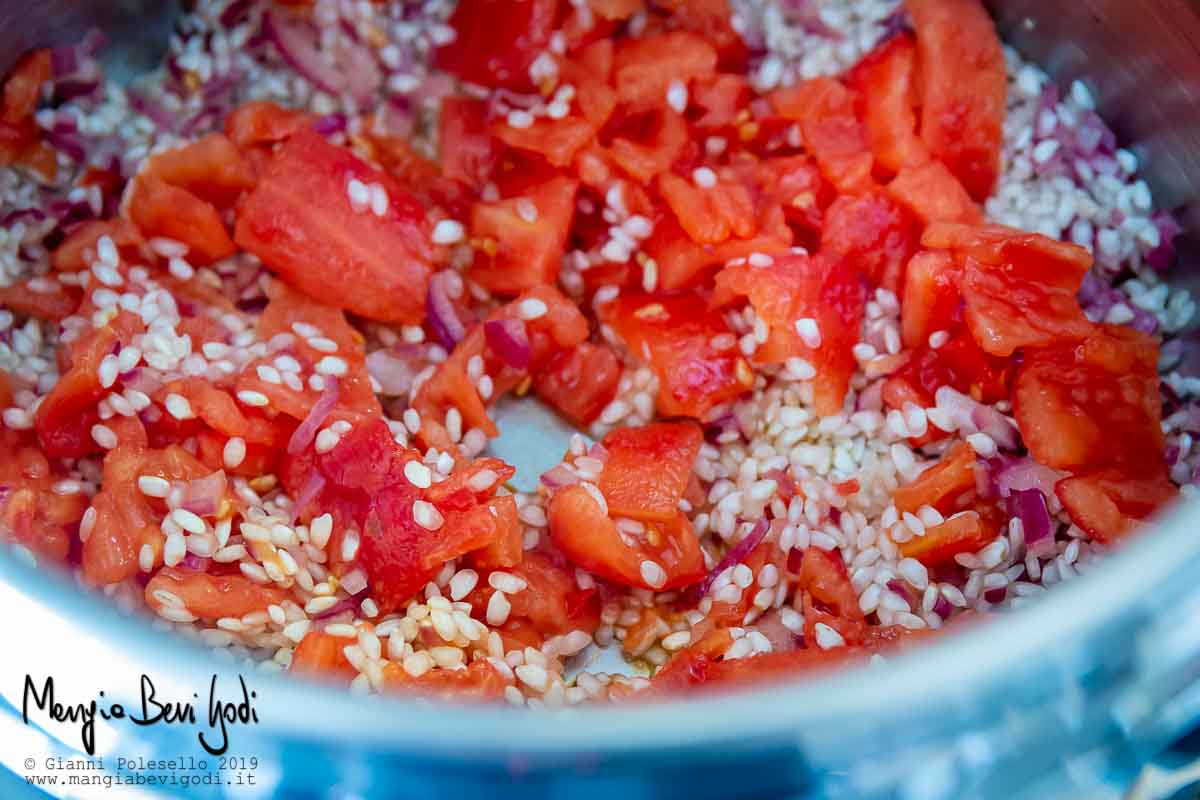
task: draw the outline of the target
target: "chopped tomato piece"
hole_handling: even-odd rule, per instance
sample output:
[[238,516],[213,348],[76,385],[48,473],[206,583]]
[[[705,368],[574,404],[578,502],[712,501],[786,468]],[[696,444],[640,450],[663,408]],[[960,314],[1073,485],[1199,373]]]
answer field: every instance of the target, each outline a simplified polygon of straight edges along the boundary
[[1092,335],[1080,343],[1066,343],[1027,353],[1016,375],[1013,397],[1014,414],[1025,442],[1035,460],[1050,467],[1069,470],[1120,467],[1132,477],[1156,476],[1164,472],[1163,441],[1157,367],[1158,345],[1150,336],[1129,328],[1109,325],[1095,327]]
[[532,190],[525,196],[511,198],[491,203],[477,203],[471,211],[471,234],[488,242],[478,251],[471,274],[474,279],[490,291],[505,294],[515,294],[538,285],[552,285],[556,280],[575,208],[574,199],[578,183],[565,177],[558,177]]
[[303,637],[293,652],[288,671],[320,679],[335,679],[341,682],[347,683],[357,676],[358,672],[345,656],[344,652],[349,640],[319,631],[313,629]]
[[621,531],[592,495],[581,486],[573,484],[558,491],[551,499],[549,506],[549,521],[551,536],[558,547],[570,561],[605,579],[625,585],[655,590],[676,588],[698,581],[704,575],[704,562],[696,535],[689,520],[680,512],[668,523],[647,523],[643,532],[636,537]]
[[459,181],[473,188],[481,187],[490,175],[498,155],[498,146],[487,130],[486,112],[483,102],[474,99],[458,97],[448,97],[443,100],[438,119],[438,140],[440,148],[439,162],[442,173],[449,179]]
[[658,176],[659,190],[684,229],[695,242],[706,244],[717,244],[733,236],[747,238],[755,234],[756,226],[753,202],[746,188],[740,185],[719,182],[709,187],[702,187],[671,173],[663,173]]
[[906,7],[916,32],[922,113],[921,136],[932,155],[945,163],[977,201],[984,201],[990,194],[1000,170],[1007,87],[1005,62],[1001,45],[993,22],[979,0],[907,0]]
[[435,58],[436,65],[465,81],[489,87],[501,87],[517,91],[528,91],[535,88],[529,74],[529,69],[536,57],[546,49],[556,22],[558,4],[553,0],[464,0],[458,3],[448,22],[456,34],[454,40],[438,49]]
[[512,618],[528,621],[537,631],[546,635],[564,634],[574,630],[583,630],[591,634],[599,626],[600,602],[595,589],[579,589],[574,571],[570,564],[538,551],[532,551],[525,554],[523,562],[511,571],[529,583],[526,589],[510,597]]
[[480,570],[509,569],[522,563],[524,555],[523,529],[518,516],[518,510],[514,499],[510,494],[493,498],[486,505],[496,519],[498,528],[495,540],[491,544],[467,554],[473,568]]
[[720,655],[732,643],[727,631],[714,631],[709,638],[678,653],[656,673],[651,683],[650,693],[671,695],[706,689],[726,689],[775,682],[826,669],[866,661],[872,651],[864,647],[839,647],[828,650],[809,648],[767,653],[737,659],[721,659]]
[[[921,407],[929,407],[935,404],[937,390],[943,386],[948,386],[982,403],[991,404],[1008,398],[1014,364],[1011,360],[989,355],[982,350],[972,336],[961,327],[950,334],[946,342],[937,348],[924,344],[917,347],[908,363],[890,377],[884,387],[884,400],[890,407],[903,409],[905,401],[910,401]],[[893,384],[898,382],[906,383],[908,390],[901,395],[889,399],[889,393],[898,390]]]
[[82,293],[78,288],[67,286],[57,281],[50,281],[48,286],[46,278],[32,278],[6,286],[0,287],[0,306],[10,311],[48,321],[60,321],[75,312],[82,298]]
[[222,133],[211,133],[182,146],[156,152],[147,159],[139,174],[142,178],[151,176],[167,184],[185,189],[196,196],[219,207],[230,207],[241,193],[254,187],[255,177],[251,166],[234,143]]
[[[67,558],[75,532],[88,505],[88,498],[82,493],[64,494],[55,490],[55,485],[63,476],[52,469],[45,455],[36,448],[26,445],[15,431],[7,431],[0,435],[0,446],[4,447],[5,457],[0,463],[0,484],[5,487],[4,496],[0,498],[0,530],[39,556],[60,561]],[[6,401],[2,398],[4,407],[11,403],[11,394]]]
[[657,423],[637,428],[618,428],[604,437],[603,445],[609,454],[597,484],[606,499],[610,515],[650,522],[668,522],[675,518],[703,438],[699,425],[691,422]]
[[268,145],[283,141],[301,130],[312,127],[315,121],[312,114],[292,109],[286,109],[274,103],[263,101],[250,101],[233,110],[226,118],[224,126],[224,133],[237,147],[246,148],[258,145]]
[[730,332],[723,317],[707,308],[703,300],[692,293],[654,299],[646,295],[624,294],[614,303],[610,313],[610,322],[634,355],[647,361],[660,380],[656,407],[661,416],[686,416],[702,419],[711,409],[749,390],[753,383],[753,373],[735,349],[717,351],[712,344],[713,337]]
[[622,371],[621,363],[611,349],[605,345],[585,342],[572,349],[556,353],[542,370],[534,375],[533,388],[539,397],[576,425],[585,426],[595,420],[616,395]]
[[625,41],[617,48],[614,66],[614,79],[621,101],[645,107],[658,106],[666,102],[668,88],[674,80],[684,84],[696,79],[708,78],[715,73],[717,58],[716,50],[701,37],[682,31],[647,36]]
[[950,250],[963,260],[963,274],[960,282],[967,324],[982,348],[993,355],[1009,357],[1017,348],[1046,346],[1062,341],[1076,341],[1088,335],[1092,326],[1081,310],[1076,295],[1084,274],[1090,265],[1090,256],[1084,248],[999,226],[974,226],[937,223],[927,228],[922,237],[922,244],[927,247]]
[[116,217],[111,219],[86,221],[74,228],[54,251],[52,257],[52,265],[57,272],[78,272],[89,269],[96,258],[96,244],[101,236],[108,236],[117,248],[120,255],[129,257],[139,250],[143,243],[143,239],[137,228],[129,220]]
[[838,259],[846,261],[855,266],[873,286],[879,286],[897,293],[902,285],[905,264],[916,249],[919,236],[911,216],[879,190],[855,196],[843,195],[831,204],[825,214],[825,223],[821,236],[821,249]]
[[771,105],[783,118],[799,121],[805,146],[813,153],[825,177],[840,191],[850,193],[869,189],[873,183],[872,174],[873,160],[866,130],[858,109],[860,102],[858,95],[833,78],[822,77],[809,80],[790,88],[778,90],[770,96]]
[[638,181],[648,184],[656,175],[666,172],[682,155],[689,139],[686,123],[681,116],[665,106],[643,108],[635,107],[619,107],[601,134],[601,140],[611,142],[606,151],[607,156],[622,170]]
[[893,502],[898,512],[915,514],[924,506],[929,505],[945,515],[957,510],[956,503],[964,494],[975,490],[976,455],[971,445],[965,442],[958,442],[947,452],[937,464],[925,470],[912,484],[897,488],[893,495]]
[[912,257],[905,270],[905,279],[901,305],[901,319],[902,339],[905,346],[911,348],[922,347],[936,330],[945,330],[960,305],[958,282],[961,270],[958,264],[949,254],[942,251],[922,251]]
[[887,193],[925,225],[935,222],[945,222],[975,224],[982,222],[983,217],[981,209],[976,205],[957,178],[939,161],[930,161],[921,165],[902,169],[887,186]]
[[[181,447],[175,445],[153,450],[124,443],[106,454],[103,465],[102,490],[91,500],[96,516],[91,534],[83,544],[81,561],[84,578],[93,585],[107,585],[133,577],[139,571],[141,547],[150,546],[153,563],[160,564],[164,535],[159,527],[166,507],[159,501],[152,501],[139,490],[138,478],[143,475],[157,476],[170,481],[189,481],[208,476],[209,468]],[[197,603],[210,603],[191,612],[199,616],[212,610],[213,596],[202,582],[187,581],[184,591],[195,591]],[[229,497],[218,498],[218,506]],[[178,594],[180,598],[190,603],[190,599]]]
[[38,128],[33,118],[45,84],[52,77],[51,52],[43,49],[26,53],[16,64],[3,83],[3,93],[0,97],[0,166],[20,161],[32,165],[35,161],[39,172],[52,178],[56,171],[55,152],[52,148],[40,146]]
[[924,534],[896,546],[902,557],[915,559],[928,567],[936,566],[952,562],[955,556],[962,553],[975,553],[997,538],[1001,531],[1002,520],[998,520],[994,514],[983,514],[973,509],[953,515],[939,525],[927,528]]
[[[278,150],[255,189],[244,200],[239,211],[235,237],[241,247],[258,256],[294,287],[329,304],[382,321],[413,323],[423,320],[431,254],[425,209],[387,174],[371,168],[346,149],[331,145],[314,132],[305,129],[292,136]],[[353,179],[366,186],[379,185],[387,197],[387,208],[381,216],[368,207],[354,208],[347,189]]]
[[1165,505],[1178,497],[1178,490],[1164,475],[1153,478],[1135,479],[1119,471],[1109,470],[1064,478],[1055,485],[1055,492],[1073,522],[1095,539],[1104,542],[1112,542],[1124,536]]
[[75,342],[69,351],[69,364],[52,390],[38,406],[34,422],[39,442],[44,452],[51,457],[79,457],[100,451],[91,434],[91,428],[98,420],[97,402],[109,391],[100,384],[99,367],[104,357],[130,343],[135,335],[143,329],[140,318],[123,310],[103,328],[95,329]]
[[135,178],[129,197],[127,209],[129,218],[146,237],[163,237],[179,241],[187,246],[189,260],[197,264],[204,264],[232,255],[236,249],[215,207],[189,191],[166,183],[150,174]]
[[265,612],[269,605],[282,603],[289,596],[285,590],[261,585],[239,574],[218,575],[187,568],[166,567],[158,571],[147,584],[144,592],[147,604],[155,609],[168,605],[159,594],[165,592],[177,598],[188,612],[201,619],[212,621],[226,617],[238,618],[253,612]]
[[700,36],[717,50],[719,67],[727,71],[744,72],[749,53],[743,37],[733,26],[731,9],[728,0],[671,0],[667,2],[657,1],[654,5],[669,7],[673,13],[671,24]]
[[[850,379],[856,367],[853,349],[858,340],[865,299],[861,279],[847,262],[820,255],[812,257],[798,253],[776,258],[770,267],[755,267],[747,263],[728,266],[718,274],[712,301],[715,305],[723,305],[740,296],[747,296],[757,315],[771,328],[768,340],[759,350],[758,358],[766,363],[782,363],[791,357],[802,357],[815,368],[814,403],[818,414],[829,415],[841,410]],[[798,333],[797,320],[812,320],[819,342],[813,343],[810,329],[808,342]]]
[[915,92],[916,48],[912,35],[900,34],[880,46],[854,68],[850,78],[863,94],[866,129],[875,161],[891,173],[899,173],[904,169],[923,165],[930,160],[929,151],[917,132],[917,120],[914,108],[916,97]]
[[477,659],[464,669],[433,668],[417,677],[411,675],[399,664],[390,661],[383,666],[384,685],[387,690],[413,694],[427,695],[443,700],[452,700],[458,702],[484,702],[501,700],[508,682],[487,659]]
[[[829,552],[816,547],[810,547],[804,550],[797,579],[798,585],[812,603],[819,604],[826,616],[832,616],[833,627],[858,633],[864,623],[864,615],[859,605],[858,593],[852,584],[845,564],[839,552]],[[815,621],[806,613],[805,637],[810,646],[815,643]],[[849,644],[855,644],[861,635],[852,637],[843,634]]]

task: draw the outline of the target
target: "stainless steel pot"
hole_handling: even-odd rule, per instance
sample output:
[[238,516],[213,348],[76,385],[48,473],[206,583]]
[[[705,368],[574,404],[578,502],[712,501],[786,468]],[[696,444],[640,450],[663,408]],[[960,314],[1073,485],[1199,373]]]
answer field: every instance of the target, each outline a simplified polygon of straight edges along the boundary
[[[259,722],[231,729],[229,755],[259,759],[253,772],[260,792],[286,797],[444,797],[486,792],[499,797],[948,797],[1114,796],[1154,754],[1200,721],[1200,506],[1180,507],[1089,574],[1053,591],[1037,604],[882,666],[853,670],[822,680],[722,697],[632,708],[587,708],[555,713],[435,706],[410,701],[350,696],[341,691],[246,672]],[[1061,80],[1083,78],[1091,85],[1107,118],[1142,157],[1159,205],[1180,208],[1191,234],[1200,230],[1200,6],[1183,0],[1130,3],[1119,0],[997,0],[991,4],[1007,38]],[[216,673],[221,686],[236,686],[238,668],[79,591],[61,576],[31,569],[0,552],[0,607],[5,609],[4,653],[0,661],[0,763],[0,794],[19,797],[29,772],[45,773],[45,755],[79,750],[78,725],[46,725],[49,734],[20,721],[25,677],[55,676],[60,700],[87,700],[100,687],[111,697],[137,692],[139,674],[151,675],[159,697],[187,698]],[[70,39],[94,21],[108,27],[124,54],[140,53],[160,35],[150,19],[129,14],[139,2],[25,3],[0,1],[0,70],[26,46]],[[114,724],[96,735],[109,767],[117,756],[201,757],[194,727]],[[184,787],[154,786],[156,792],[217,797],[242,796],[235,785]],[[1185,242],[1177,281],[1187,282],[1197,275],[1193,247]],[[145,774],[181,774],[178,765]]]

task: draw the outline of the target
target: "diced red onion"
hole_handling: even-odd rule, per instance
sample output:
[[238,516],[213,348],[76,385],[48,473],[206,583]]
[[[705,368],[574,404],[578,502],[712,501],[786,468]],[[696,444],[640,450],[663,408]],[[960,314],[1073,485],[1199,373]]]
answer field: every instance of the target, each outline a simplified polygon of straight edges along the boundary
[[596,459],[602,462],[606,462],[610,454],[601,442],[594,442],[588,449],[588,455],[592,458]]
[[786,561],[786,568],[788,572],[793,575],[798,575],[803,564],[804,550],[800,548],[792,548],[788,553]]
[[99,81],[94,79],[66,79],[55,82],[54,95],[58,100],[65,101],[88,96],[96,92],[100,85]]
[[1039,463],[1028,457],[1014,459],[994,459],[989,463],[989,467],[995,466],[992,476],[993,481],[1001,497],[1007,497],[1017,491],[1036,489],[1049,496],[1054,490],[1055,484],[1067,475]]
[[323,491],[327,482],[320,472],[314,469],[309,475],[298,494],[294,499],[291,511],[291,520],[293,524],[299,517]]
[[285,12],[275,11],[265,11],[262,16],[263,30],[284,61],[315,86],[331,94],[339,94],[347,88],[345,78],[339,71],[333,60],[320,51],[316,31],[305,20]]
[[524,322],[517,319],[500,319],[487,321],[484,326],[485,339],[493,352],[509,366],[519,370],[525,370],[529,365],[531,357],[531,350],[528,336]]
[[339,389],[337,380],[331,376],[325,376],[322,394],[310,410],[308,414],[293,433],[288,442],[287,449],[288,454],[295,455],[306,449],[316,436],[317,432],[337,404]]
[[1020,441],[1017,429],[1007,418],[993,407],[981,404],[977,404],[971,411],[971,421],[980,431],[986,434],[1002,449],[1012,451],[1017,449]]
[[354,569],[342,576],[338,584],[350,595],[357,595],[366,590],[368,585],[365,573],[360,569]]
[[345,131],[347,126],[347,120],[344,114],[337,113],[322,116],[313,123],[313,130],[322,135],[327,136]]
[[880,380],[872,383],[865,389],[858,394],[856,402],[856,410],[861,411],[879,411],[883,409],[882,390],[884,381]]
[[367,105],[382,83],[383,75],[378,62],[371,50],[359,42],[341,44],[335,56],[337,65],[345,84],[346,91],[361,105]]
[[1174,239],[1183,231],[1177,221],[1170,213],[1163,211],[1156,211],[1151,216],[1151,220],[1158,229],[1160,242],[1158,246],[1146,254],[1146,261],[1154,269],[1159,272],[1164,272],[1169,269],[1174,260],[1175,252]]
[[996,604],[1002,602],[1005,598],[1007,594],[1007,589],[1005,586],[985,591],[984,596],[985,601],[989,603]]
[[386,349],[379,349],[367,355],[366,364],[369,375],[377,381],[383,394],[391,396],[399,396],[406,395],[412,387],[416,372],[411,362]]
[[953,606],[947,599],[939,594],[938,598],[935,602],[932,611],[945,621],[953,611]]
[[0,225],[7,226],[14,224],[19,221],[24,219],[28,219],[34,222],[39,222],[46,219],[46,214],[40,209],[31,207],[29,208],[23,208],[12,211],[0,218]]
[[906,583],[898,579],[892,579],[885,584],[888,589],[902,598],[912,607],[916,599],[913,595],[911,587]]
[[224,471],[218,470],[205,477],[187,482],[184,486],[183,496],[180,505],[187,510],[202,516],[215,514],[219,508],[219,503],[225,492],[227,483]]
[[129,90],[127,94],[130,104],[135,110],[148,118],[164,131],[173,132],[177,130],[179,125],[179,120],[177,116],[139,92]]
[[811,0],[782,0],[781,6],[786,20],[797,25],[807,33],[835,40],[840,40],[844,38],[842,32],[827,25],[820,15],[820,7]]
[[427,319],[439,342],[448,349],[452,349],[465,335],[465,327],[459,318],[449,297],[441,273],[430,278],[426,301]]
[[225,9],[219,17],[219,21],[222,26],[226,28],[232,28],[246,18],[249,8],[251,4],[250,0],[233,0]]
[[730,549],[717,565],[710,571],[697,587],[696,596],[701,597],[706,595],[719,574],[725,570],[740,563],[762,542],[770,528],[770,521],[764,517],[757,522],[746,536]]
[[798,489],[795,481],[785,470],[777,468],[773,468],[764,473],[763,478],[776,481],[777,485],[777,491],[780,497],[786,502],[798,493]]
[[541,483],[547,488],[553,491],[579,482],[579,477],[573,472],[560,463],[543,474],[540,479]]
[[202,572],[206,572],[210,560],[189,552],[184,557],[180,563],[182,567]]
[[359,607],[360,601],[355,597],[348,597],[340,601],[333,606],[323,612],[314,615],[312,618],[318,620],[324,620],[338,615],[348,611],[354,611]]
[[772,646],[771,652],[788,652],[798,648],[797,635],[783,624],[780,611],[776,608],[766,614],[753,624],[753,628],[766,637]]
[[1036,555],[1045,555],[1048,547],[1053,550],[1054,527],[1047,507],[1045,495],[1039,489],[1023,489],[1013,491],[1008,499],[1008,510],[1011,515],[1021,520],[1027,550]]

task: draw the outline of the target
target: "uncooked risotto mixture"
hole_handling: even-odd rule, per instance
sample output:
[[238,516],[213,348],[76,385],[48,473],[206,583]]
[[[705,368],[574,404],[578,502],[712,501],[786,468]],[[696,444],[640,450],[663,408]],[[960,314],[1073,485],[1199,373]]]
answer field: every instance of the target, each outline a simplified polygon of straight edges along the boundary
[[[1189,374],[1181,336],[1195,301],[1163,282],[1178,231],[1096,112],[1087,85],[1060,87],[1002,43],[978,0],[429,0],[201,1],[176,23],[162,67],[123,86],[102,75],[103,36],[22,56],[4,83],[0,112],[0,532],[27,561],[70,569],[84,586],[247,665],[308,675],[362,692],[403,692],[535,706],[667,696],[866,662],[1021,604],[1084,570],[1200,478],[1200,379]],[[488,452],[499,398],[548,407],[578,429],[558,465],[514,488],[514,468]],[[602,649],[622,652],[629,667],[614,675],[591,663]]]

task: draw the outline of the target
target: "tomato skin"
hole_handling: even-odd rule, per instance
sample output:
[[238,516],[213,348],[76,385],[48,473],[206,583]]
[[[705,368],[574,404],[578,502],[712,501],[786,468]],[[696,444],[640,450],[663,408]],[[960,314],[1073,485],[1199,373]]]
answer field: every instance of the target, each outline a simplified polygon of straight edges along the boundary
[[1016,375],[1013,396],[1014,415],[1029,452],[1038,462],[1054,468],[1069,470],[1119,468],[1132,478],[1161,476],[1165,471],[1157,368],[1158,344],[1149,336],[1133,329],[1111,325],[1101,325],[1080,344],[1066,343],[1027,353]]
[[[704,564],[697,537],[687,517],[679,512],[669,524],[650,523],[658,532],[658,544],[653,543],[648,535],[646,542],[633,545],[625,543],[614,521],[606,515],[594,498],[582,486],[574,485],[559,490],[551,499],[548,511],[551,536],[558,547],[569,560],[602,578],[624,585],[656,590],[675,588],[692,583],[704,576]],[[660,586],[652,586],[642,575],[641,564],[648,559],[653,559],[666,574],[666,582]]]
[[[564,177],[557,177],[519,197],[502,200],[492,203],[475,203],[471,213],[471,231],[474,236],[488,239],[496,244],[494,253],[478,251],[471,272],[473,279],[492,292],[511,295],[539,285],[552,285],[557,277],[575,208],[574,199],[579,183]],[[531,201],[537,215],[531,222],[522,215],[523,207]]]
[[691,422],[656,423],[637,428],[620,428],[607,433],[602,443],[609,454],[597,483],[607,503],[610,515],[630,518],[646,522],[668,522],[675,518],[703,438],[699,425]]
[[1112,542],[1123,537],[1135,529],[1137,525],[1180,496],[1178,490],[1165,476],[1136,479],[1115,469],[1078,475],[1062,479],[1055,485],[1055,492],[1073,522],[1095,539],[1102,542]]
[[953,562],[955,556],[962,553],[975,553],[996,539],[1002,530],[1003,518],[994,513],[982,513],[978,511],[969,511],[951,517],[939,525],[928,528],[924,534],[897,545],[898,550],[902,557],[915,559],[929,568]]
[[709,310],[703,300],[693,294],[680,294],[656,298],[646,295],[622,294],[607,311],[609,321],[634,355],[649,362],[660,382],[656,408],[662,417],[685,416],[701,419],[714,407],[749,390],[752,386],[753,374],[742,358],[734,351],[718,352],[712,348],[712,337],[730,331],[721,315]]
[[[234,239],[241,248],[255,254],[294,287],[329,304],[375,319],[390,322],[418,323],[424,319],[426,289],[431,271],[428,223],[422,205],[389,176],[368,166],[346,149],[331,145],[312,130],[301,130],[284,142],[267,166],[261,180],[240,206]],[[354,211],[346,188],[350,179],[383,186],[389,198],[387,212],[381,217],[368,210]]]
[[981,202],[990,194],[1000,170],[1007,87],[1004,55],[993,23],[979,0],[907,0],[906,6],[916,32],[918,55],[918,85],[922,87],[921,136],[933,156],[943,161],[959,179],[973,198]]
[[825,222],[821,237],[821,251],[838,259],[850,261],[868,280],[871,285],[898,292],[902,283],[905,265],[916,249],[919,237],[910,215],[897,205],[883,192],[875,191],[856,196],[842,195],[831,204],[825,214]]
[[581,427],[590,424],[616,396],[622,371],[621,363],[611,349],[606,345],[583,342],[571,350],[564,350],[552,356],[545,368],[534,375],[533,386],[536,394],[570,421]]
[[465,81],[493,88],[504,88],[524,93],[535,88],[529,76],[529,67],[540,52],[546,48],[557,18],[557,3],[553,0],[465,0],[458,4],[448,23],[457,33],[454,40],[437,50],[434,61],[436,65]]

